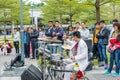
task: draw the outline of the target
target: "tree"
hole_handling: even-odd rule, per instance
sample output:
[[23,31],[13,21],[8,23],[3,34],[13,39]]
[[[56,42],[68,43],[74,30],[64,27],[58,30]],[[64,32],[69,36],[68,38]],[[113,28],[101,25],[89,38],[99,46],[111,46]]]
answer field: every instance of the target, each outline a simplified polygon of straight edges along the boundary
[[[20,24],[20,16],[19,18],[20,14],[20,4],[18,0],[0,0],[0,13],[1,13],[0,17],[0,21],[3,21],[4,23],[4,33],[6,33],[6,28],[5,24],[6,25],[8,21],[9,21],[12,26],[12,22],[16,23],[17,20],[17,24]],[[26,23],[30,23],[29,11],[28,13],[29,9],[28,6],[25,5],[25,3],[23,4],[24,8],[23,10],[24,14],[23,12],[24,20],[24,25]],[[6,34],[4,35],[4,39],[6,39]]]
[[[113,18],[118,17],[120,16],[119,8],[120,0],[43,0],[44,4],[45,2],[44,6],[41,7],[41,9],[43,13],[42,16],[45,24],[48,20],[54,20],[52,21],[59,20],[63,23],[67,23],[66,22],[65,20],[68,20],[66,21],[71,23],[69,24],[73,24],[73,22],[79,21],[86,22],[90,24],[94,24],[96,21],[100,21],[100,19],[104,19],[108,22],[113,19]],[[65,22],[63,22],[64,20]]]
[[57,20],[59,19],[62,24],[62,18],[64,15],[68,15],[69,17],[70,24],[72,25],[73,20],[72,20],[74,16],[80,13],[83,9],[81,7],[82,4],[77,1],[79,0],[43,0],[43,2],[47,3],[41,8],[43,13],[43,18],[47,20],[47,21],[50,20],[54,20],[52,21]]
[[96,11],[96,20],[97,22],[100,21],[100,8],[101,6],[109,3],[119,1],[117,0],[87,0],[87,5],[90,5],[95,7]]

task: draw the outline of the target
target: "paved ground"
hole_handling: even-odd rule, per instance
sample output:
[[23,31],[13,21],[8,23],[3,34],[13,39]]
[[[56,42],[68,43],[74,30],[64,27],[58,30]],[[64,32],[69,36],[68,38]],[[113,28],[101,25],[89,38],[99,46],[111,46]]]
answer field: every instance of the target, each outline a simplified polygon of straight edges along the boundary
[[[25,66],[21,68],[18,68],[12,71],[13,72],[7,71],[6,72],[2,70],[4,70],[4,63],[6,62],[10,62],[10,60],[15,58],[14,50],[13,49],[13,53],[7,56],[4,56],[0,55],[0,80],[22,80],[20,79],[20,75],[24,70],[24,69],[30,65],[31,64],[35,65],[36,67],[37,65],[37,60],[27,59],[25,59]],[[86,72],[86,76],[90,79],[88,80],[117,80],[116,78],[112,77],[112,75],[107,75],[109,76],[103,75],[103,74],[105,70],[103,68],[95,67],[94,67],[92,71],[90,71]],[[16,74],[17,75],[12,75],[12,74]],[[7,76],[5,75],[3,74],[7,74]],[[119,79],[117,79],[120,80],[120,76]]]
[[115,79],[119,78],[119,80],[120,80],[120,77],[118,77],[116,78],[112,76],[114,72],[114,70],[111,75],[103,75],[104,71],[105,72],[104,68],[96,67],[94,67],[92,71],[90,71],[86,72],[86,76],[91,80],[117,80]]

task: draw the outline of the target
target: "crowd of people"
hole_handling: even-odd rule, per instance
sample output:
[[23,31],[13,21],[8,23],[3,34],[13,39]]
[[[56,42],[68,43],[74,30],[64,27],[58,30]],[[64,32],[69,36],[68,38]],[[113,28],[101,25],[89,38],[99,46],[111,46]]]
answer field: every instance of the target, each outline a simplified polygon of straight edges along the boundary
[[[120,66],[120,49],[119,45],[120,47],[119,41],[120,43],[120,24],[117,19],[114,19],[113,22],[113,28],[112,30],[108,30],[105,25],[105,22],[103,21],[97,22],[95,25],[95,29],[93,35],[93,58],[97,58],[98,59],[99,67],[104,67],[106,70],[104,74],[104,75],[108,75],[111,74],[112,69],[113,70],[115,70],[115,73],[113,75],[114,77],[118,77],[119,76]],[[110,61],[109,61],[108,60],[108,56],[106,52],[107,50],[110,55]],[[108,44],[108,48],[106,47]],[[108,65],[108,61],[109,63]]]
[[[48,21],[48,27],[44,32],[40,27],[37,31],[37,29],[36,25],[33,25],[33,27],[24,27],[24,41],[23,39],[24,44],[25,58],[30,58],[30,54],[32,57],[31,59],[37,59],[39,58],[38,51],[37,52],[34,50],[41,46],[39,43],[39,42],[38,38],[51,37],[52,39],[56,39],[62,41],[60,42],[52,42],[52,44],[58,44],[60,45],[52,46],[47,46],[47,50],[48,48],[51,52],[53,54],[57,53],[58,49],[59,51],[59,53],[63,55],[63,50],[66,50],[61,47],[65,43],[67,43],[69,45],[73,46],[73,47],[69,52],[68,58],[63,60],[66,62],[65,70],[69,70],[73,69],[75,63],[77,63],[81,66],[78,68],[82,71],[84,71],[88,65],[88,47],[84,40],[89,39],[90,32],[89,31],[86,27],[86,23],[84,22],[81,23],[77,22],[76,23],[74,28],[72,25],[68,26],[68,27],[67,31],[64,31],[59,21],[56,21],[54,25],[53,21]],[[104,67],[106,71],[104,74],[107,75],[112,73],[110,72],[114,69],[116,72],[112,75],[116,77],[119,76],[120,66],[120,24],[117,19],[114,19],[113,22],[113,29],[111,30],[107,29],[106,24],[105,26],[105,21],[103,20],[100,21],[95,24],[95,28],[93,34],[93,47],[92,49],[93,55],[92,59],[98,59],[98,66],[100,67]],[[16,53],[17,55],[19,52],[19,46],[20,36],[19,32],[16,27],[14,30],[14,45]],[[69,77],[70,79],[70,74],[66,73],[65,72],[64,79],[64,80],[68,80]],[[108,61],[108,60],[107,49],[109,54],[110,52],[110,61]],[[107,47],[108,44],[108,49]],[[3,46],[4,48],[4,45]],[[111,63],[108,63],[109,62]]]

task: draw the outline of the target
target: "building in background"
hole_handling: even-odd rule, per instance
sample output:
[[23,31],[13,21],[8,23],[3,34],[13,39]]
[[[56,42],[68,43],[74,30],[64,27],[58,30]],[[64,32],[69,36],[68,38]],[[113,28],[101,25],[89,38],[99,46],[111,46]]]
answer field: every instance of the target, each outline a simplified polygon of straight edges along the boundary
[[[29,11],[31,19],[31,24],[36,24],[38,27],[40,25],[39,22],[41,19],[40,17],[42,12],[41,11],[40,9],[35,9],[31,8]],[[32,21],[32,19],[33,19],[33,20]]]

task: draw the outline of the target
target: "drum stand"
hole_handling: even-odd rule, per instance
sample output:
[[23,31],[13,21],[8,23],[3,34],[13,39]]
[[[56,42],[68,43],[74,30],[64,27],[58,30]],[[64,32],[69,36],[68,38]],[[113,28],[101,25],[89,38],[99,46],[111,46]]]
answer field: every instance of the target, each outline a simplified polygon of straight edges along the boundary
[[[57,41],[56,39],[56,41],[49,39],[51,40],[47,39],[44,39],[42,38],[39,40],[43,41],[42,48],[41,46],[42,52],[40,53],[42,53],[41,57],[42,55],[41,60],[42,65],[41,63],[40,68],[43,74],[42,75],[42,80],[46,80],[47,76],[45,75],[47,74],[46,69],[46,53],[45,55],[46,51],[45,48],[46,50],[46,45],[44,45],[48,42],[60,42],[62,41]],[[50,57],[51,59],[51,55],[50,53]],[[62,60],[62,57],[61,58]]]
[[46,46],[45,45],[46,41],[43,41],[43,46],[42,44],[43,48],[41,60],[41,70],[43,74],[42,75],[42,80],[45,80],[46,78],[46,64],[45,66],[46,61],[46,57],[44,53],[45,53],[45,50]]

